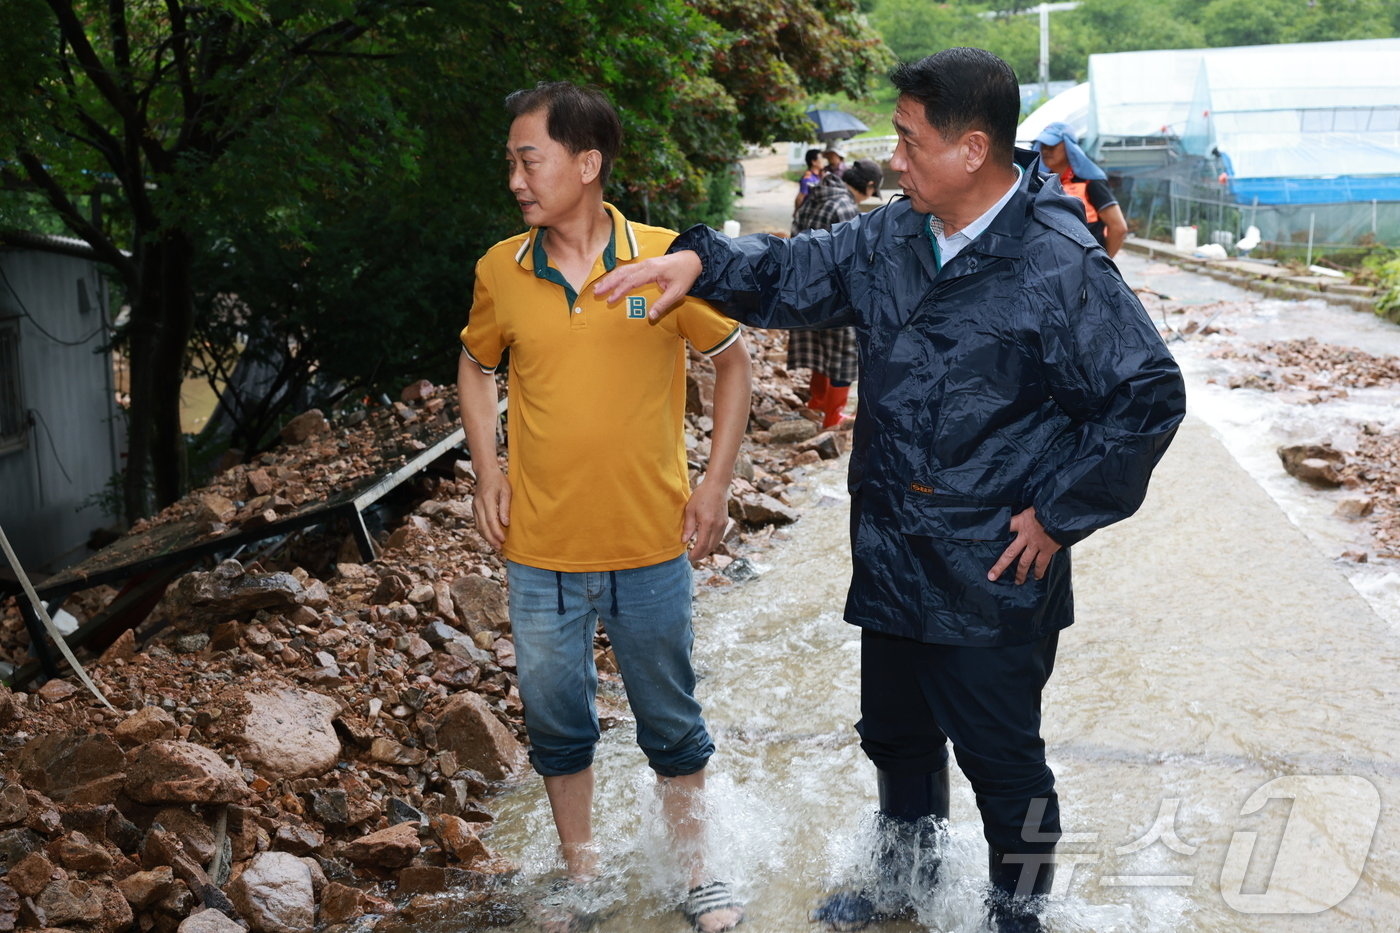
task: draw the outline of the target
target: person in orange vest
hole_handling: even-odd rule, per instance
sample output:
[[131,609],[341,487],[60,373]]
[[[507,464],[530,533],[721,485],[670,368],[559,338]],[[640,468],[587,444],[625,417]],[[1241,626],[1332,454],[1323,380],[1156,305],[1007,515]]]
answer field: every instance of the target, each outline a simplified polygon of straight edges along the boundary
[[1058,122],[1046,125],[1033,144],[1049,174],[1057,175],[1065,192],[1079,199],[1083,203],[1089,230],[1111,257],[1115,256],[1127,235],[1127,224],[1117,200],[1107,182],[1105,172],[1090,159],[1079,146],[1074,129],[1066,123]]

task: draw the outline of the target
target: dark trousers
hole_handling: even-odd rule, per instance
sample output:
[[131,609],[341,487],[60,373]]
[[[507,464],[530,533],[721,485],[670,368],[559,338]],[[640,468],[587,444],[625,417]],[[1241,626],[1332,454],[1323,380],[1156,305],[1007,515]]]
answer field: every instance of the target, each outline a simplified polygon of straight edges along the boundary
[[1053,669],[1058,633],[1025,645],[980,647],[929,644],[863,629],[861,719],[856,727],[865,753],[880,770],[899,775],[924,774],[947,767],[950,739],[959,766],[973,788],[989,845],[1006,852],[1036,854],[1051,852],[1061,832],[1053,774],[1046,763],[1040,729],[1042,691]]

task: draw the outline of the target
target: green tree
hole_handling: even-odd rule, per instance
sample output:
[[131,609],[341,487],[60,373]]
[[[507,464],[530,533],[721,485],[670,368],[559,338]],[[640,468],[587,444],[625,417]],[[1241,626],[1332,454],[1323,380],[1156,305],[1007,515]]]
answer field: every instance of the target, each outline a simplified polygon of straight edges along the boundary
[[694,0],[693,7],[724,31],[715,51],[711,73],[731,99],[742,102],[738,129],[746,141],[766,144],[778,139],[801,139],[811,128],[804,124],[801,105],[809,95],[825,92],[864,96],[892,60],[876,32],[866,26],[853,0]]
[[[397,112],[373,92],[371,69],[356,66],[382,58],[415,12],[415,4],[330,1],[257,5],[240,0],[216,0],[200,5],[50,0],[4,0],[4,20],[26,36],[24,44],[6,51],[0,96],[18,117],[6,123],[6,182],[41,192],[54,212],[113,269],[125,288],[131,316],[119,339],[130,361],[131,397],[124,507],[129,519],[147,512],[149,487],[161,505],[179,497],[185,479],[184,442],[179,419],[180,388],[195,318],[193,267],[205,230],[203,212],[225,197],[241,199],[257,190],[259,176],[243,177],[225,168],[277,160],[296,167],[293,190],[304,193],[334,182],[340,161],[317,142],[338,137],[347,127],[336,122],[341,95],[358,98],[357,121],[374,123],[390,137],[406,130]],[[110,206],[97,218],[84,209],[83,198],[101,194]],[[255,161],[248,152],[254,141],[278,144]],[[361,160],[372,162],[376,153],[364,151]]]
[[981,3],[930,3],[923,0],[878,0],[870,21],[884,37],[890,48],[901,61],[911,61],[950,47],[967,46],[985,48],[998,54],[1014,68],[1020,76],[1035,75],[1038,69],[1038,24],[1032,17],[1011,15],[1000,17],[982,15],[1010,8]]
[[1171,0],[1144,2],[1137,0],[1082,0],[1078,9],[1055,15],[1052,26],[1052,55],[1053,73],[1068,79],[1083,80],[1087,77],[1088,56],[1108,52],[1203,47],[1207,42],[1194,17],[1186,14],[1182,3]]
[[1302,5],[1291,3],[1287,0],[1212,0],[1200,11],[1200,24],[1208,47],[1221,47],[1275,44],[1286,40],[1290,8]]
[[[1050,76],[1052,80],[1085,80],[1089,55],[1124,51],[1211,47],[1389,37],[1400,33],[1400,4],[1384,0],[1082,0],[1076,10],[1053,13],[1050,18]],[[1038,73],[1038,16],[995,15],[1034,8],[1034,4],[1006,4],[976,0],[936,4],[921,0],[870,0],[870,20],[900,60],[912,60],[957,44],[988,48],[1012,65],[1023,82],[1033,81]]]
[[29,223],[36,191],[70,232],[88,241],[124,284],[131,318],[119,337],[131,363],[132,395],[124,505],[129,518],[177,498],[186,478],[178,393],[195,336],[196,366],[218,379],[230,376],[244,347],[262,371],[237,403],[236,438],[250,453],[266,441],[286,405],[385,387],[426,369],[446,372],[469,299],[473,258],[519,226],[498,155],[507,128],[501,98],[515,88],[560,78],[596,83],[617,101],[628,134],[609,196],[630,214],[670,225],[721,217],[729,193],[728,168],[744,141],[769,141],[792,128],[805,93],[830,88],[860,89],[887,61],[877,36],[865,28],[853,0],[718,0],[692,7],[679,0],[558,0],[552,4],[415,0],[213,0],[196,6],[181,0],[0,0],[8,40],[0,46],[0,105],[9,118],[0,129],[3,217]]
[[1316,0],[1290,15],[1289,41],[1314,42],[1393,37],[1400,33],[1400,4],[1383,0]]

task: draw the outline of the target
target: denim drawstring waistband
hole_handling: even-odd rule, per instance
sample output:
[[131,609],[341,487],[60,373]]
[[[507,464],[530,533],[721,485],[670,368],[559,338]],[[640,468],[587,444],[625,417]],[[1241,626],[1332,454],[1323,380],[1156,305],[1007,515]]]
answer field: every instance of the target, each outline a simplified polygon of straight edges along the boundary
[[611,594],[611,614],[612,618],[617,618],[619,613],[617,594],[617,580],[615,571],[609,571],[610,576]]
[[564,615],[566,610],[565,609],[562,584],[563,574],[559,571],[555,571],[557,592],[557,614]]

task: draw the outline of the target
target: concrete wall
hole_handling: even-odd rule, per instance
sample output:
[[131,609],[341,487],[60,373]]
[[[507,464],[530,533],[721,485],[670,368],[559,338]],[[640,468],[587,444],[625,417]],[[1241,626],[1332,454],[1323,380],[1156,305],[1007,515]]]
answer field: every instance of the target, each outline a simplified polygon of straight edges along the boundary
[[111,358],[106,350],[107,290],[96,265],[88,260],[29,250],[0,250],[0,326],[17,326],[20,394],[27,424],[17,444],[0,448],[0,522],[27,572],[51,572],[86,555],[85,541],[93,530],[116,520],[89,501],[103,490],[120,467],[124,426],[115,405]]

